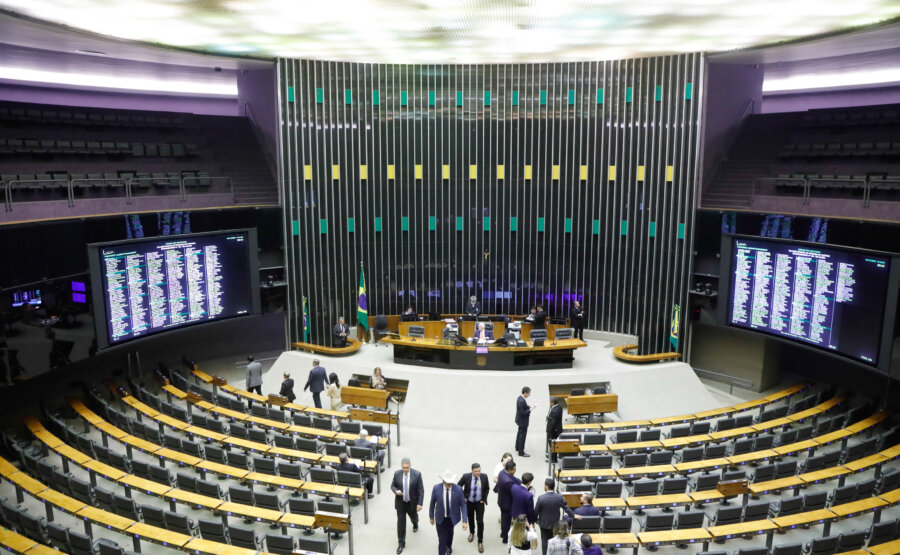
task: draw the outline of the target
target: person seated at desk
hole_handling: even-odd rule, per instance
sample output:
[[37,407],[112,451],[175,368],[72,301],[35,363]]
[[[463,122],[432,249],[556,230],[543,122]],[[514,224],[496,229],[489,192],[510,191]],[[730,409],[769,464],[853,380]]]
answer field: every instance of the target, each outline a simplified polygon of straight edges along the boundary
[[600,516],[600,508],[592,506],[593,497],[594,497],[592,493],[585,493],[580,497],[581,505],[573,511],[575,515],[586,516]]
[[[362,471],[356,464],[349,462],[349,457],[347,453],[343,452],[338,455],[339,459],[339,464],[336,469],[338,470],[357,473],[362,475]],[[367,491],[367,495],[369,499],[374,498],[373,489],[374,479],[370,476],[364,476],[363,479],[365,487]]]
[[486,329],[486,326],[484,322],[480,322],[478,326],[474,336],[472,339],[474,343],[479,344],[484,344],[488,342],[493,340],[493,329]]
[[411,305],[406,310],[401,316],[401,321],[414,321],[418,320],[418,315],[415,311]]
[[469,316],[478,316],[482,313],[481,307],[481,303],[477,301],[477,297],[474,295],[472,295],[469,300],[465,307],[465,314]]
[[333,347],[338,348],[347,347],[347,339],[349,332],[345,322],[345,318],[340,316],[338,324],[333,327]]
[[381,472],[385,470],[383,463],[385,455],[385,450],[379,450],[377,444],[368,440],[368,431],[365,429],[361,429],[359,433],[359,437],[353,441],[353,445],[359,447],[365,447],[371,449],[380,466]]

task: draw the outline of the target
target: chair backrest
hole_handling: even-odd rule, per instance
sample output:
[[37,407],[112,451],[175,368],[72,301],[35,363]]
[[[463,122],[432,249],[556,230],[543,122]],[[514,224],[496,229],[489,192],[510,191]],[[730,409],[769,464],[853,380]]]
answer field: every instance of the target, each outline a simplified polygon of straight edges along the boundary
[[875,478],[869,478],[869,479],[861,481],[857,483],[857,499],[862,499],[870,497],[874,494],[877,484]]
[[59,550],[66,550],[68,547],[68,538],[67,529],[63,526],[56,522],[47,522],[46,527],[47,535],[51,545]]
[[599,533],[601,528],[601,518],[598,514],[597,516],[584,516],[580,519],[574,519],[572,523],[572,533]]
[[622,431],[619,431],[612,435],[616,443],[622,443],[633,442],[637,441],[638,434],[638,430],[626,430]]
[[290,435],[275,433],[274,436],[274,446],[279,447],[293,449],[295,448],[294,437]]
[[196,493],[197,491],[197,479],[194,475],[181,472],[178,472],[176,475],[177,486],[181,489],[187,490]]
[[635,496],[656,495],[659,488],[658,480],[651,480],[643,479],[635,482],[632,491],[632,495]]
[[873,546],[892,541],[896,537],[899,520],[891,520],[889,521],[883,521],[872,525],[869,529],[869,546]]
[[248,431],[248,439],[255,442],[266,444],[268,443],[268,435],[266,431],[261,429],[255,428],[249,428]]
[[606,437],[604,433],[584,433],[582,444],[587,445],[601,445],[606,443]]
[[822,491],[822,492],[803,494],[803,512],[822,509],[825,508],[827,497],[827,492]]
[[69,490],[72,496],[85,503],[92,505],[93,501],[92,488],[88,482],[74,476],[69,476]]
[[683,511],[675,514],[675,529],[686,529],[699,528],[703,526],[704,519],[706,515],[703,511]]
[[735,425],[734,417],[727,417],[725,418],[721,418],[716,421],[716,431],[723,431],[733,429]]
[[753,449],[755,438],[743,438],[735,441],[733,448],[733,454],[737,455],[751,452]]
[[587,459],[584,456],[577,455],[573,456],[563,456],[560,460],[561,468],[565,470],[568,469],[584,469],[586,464]]
[[705,446],[704,451],[704,458],[707,459],[720,458],[725,456],[727,446],[724,444],[710,444]]
[[744,507],[743,521],[749,521],[761,520],[768,517],[770,506],[770,502],[762,501],[758,502],[750,503]]
[[98,555],[124,555],[124,549],[112,540],[101,538],[95,543]]
[[832,493],[831,498],[831,505],[838,505],[854,501],[857,497],[857,484],[851,484],[835,488]]
[[648,465],[657,465],[670,464],[673,456],[673,451],[663,450],[661,451],[654,451],[649,454]]
[[191,535],[191,520],[185,515],[170,511],[164,511],[165,523],[165,528],[169,530],[189,535]]
[[802,555],[802,544],[798,543],[793,544],[785,544],[773,547],[770,555]]
[[69,530],[67,536],[68,545],[66,551],[73,555],[93,555],[93,546],[91,538],[73,530]]
[[263,405],[256,404],[251,406],[251,415],[266,418],[268,418],[268,412],[267,407]]
[[860,549],[865,545],[866,539],[866,530],[855,530],[850,532],[840,534],[838,541],[838,552],[841,553]]
[[248,487],[234,486],[229,486],[229,498],[232,502],[253,505],[253,493]]
[[258,546],[258,539],[255,533],[252,529],[248,529],[232,525],[228,525],[227,529],[231,544],[247,549],[256,550]]
[[339,502],[329,501],[319,501],[316,508],[320,511],[336,513],[345,513],[346,511],[343,504]]
[[299,426],[308,427],[312,428],[312,416],[307,414],[293,413],[292,419],[295,425]]
[[640,430],[638,437],[638,441],[655,441],[660,439],[661,431],[658,429],[649,429],[645,430]]
[[757,467],[756,471],[753,478],[753,482],[761,482],[773,479],[775,477],[776,465],[774,464],[768,464]]
[[705,491],[713,489],[716,489],[719,479],[718,475],[704,473],[697,476],[696,480],[693,485],[695,491]]
[[219,446],[206,445],[204,449],[204,453],[207,460],[214,462],[224,464],[226,460],[225,457],[225,452],[223,448]]
[[777,515],[773,516],[787,516],[801,512],[803,504],[803,498],[799,496],[783,497],[778,506]]
[[612,468],[613,460],[612,455],[590,455],[588,458],[588,468],[593,469],[607,469]]
[[348,452],[348,446],[343,444],[337,443],[326,443],[324,446],[326,455],[337,456],[344,452]]
[[198,522],[201,536],[206,540],[215,541],[222,543],[227,543],[227,533],[225,525],[220,521],[201,519]]
[[655,531],[670,530],[673,528],[675,515],[674,513],[662,513],[660,514],[648,514],[644,523],[644,531]]
[[335,473],[333,469],[329,468],[316,468],[314,467],[309,469],[308,478],[313,481],[316,482],[331,484],[335,483]]
[[607,498],[612,498],[621,497],[622,487],[623,489],[623,483],[618,481],[609,481],[605,482],[597,482],[594,487],[594,492],[596,497]]
[[835,535],[826,537],[816,538],[811,541],[807,553],[811,555],[822,555],[835,553],[838,545],[838,540],[839,536]]
[[137,507],[133,499],[118,494],[114,494],[113,499],[114,503],[115,513],[133,520],[140,520]]
[[303,537],[302,536],[297,538],[297,549],[300,550],[311,553],[322,554],[330,554],[327,540]]
[[347,433],[358,434],[362,428],[360,422],[341,421],[339,424],[339,428],[341,432]]
[[200,479],[196,479],[197,493],[203,495],[216,498],[222,498],[223,492],[217,483],[211,481]]
[[690,462],[702,460],[704,449],[701,447],[695,447],[691,448],[686,448],[682,450],[681,455],[681,462]]
[[297,437],[299,438],[295,438],[295,447],[297,450],[315,453],[318,452],[319,448],[318,442],[314,439],[302,438]]
[[769,555],[769,550],[765,547],[752,547],[750,548],[742,548],[734,552],[737,555]]
[[602,533],[626,533],[631,531],[632,523],[632,516],[607,516],[602,519],[602,524],[601,529]]
[[376,436],[381,437],[385,436],[385,429],[380,424],[370,423],[362,423],[362,428],[368,432],[370,436]]
[[754,441],[754,446],[753,450],[760,450],[767,449],[771,448],[774,444],[774,436],[770,435],[761,435],[756,437]]
[[681,426],[675,426],[670,429],[670,438],[686,437],[691,434],[691,425],[685,425]]
[[165,528],[165,521],[164,510],[152,504],[147,504],[141,505],[141,514],[145,523],[161,528]]
[[316,508],[315,500],[306,498],[294,497],[290,497],[288,506],[291,514],[298,514],[311,516],[315,514]]
[[782,478],[792,476],[796,473],[797,467],[797,460],[791,460],[789,461],[781,461],[776,464],[776,478]]
[[271,458],[261,457],[253,457],[253,466],[255,471],[270,474],[275,474],[275,460]]
[[672,478],[666,478],[662,480],[662,487],[661,494],[665,495],[668,494],[685,493],[688,483],[688,479],[684,477],[674,477]]
[[249,468],[249,457],[246,452],[242,451],[230,451],[227,455],[228,465],[235,466],[241,468]]
[[98,505],[101,509],[114,512],[114,508],[113,493],[105,488],[99,487],[93,487],[93,493]]
[[708,421],[696,421],[692,423],[690,431],[690,435],[706,434],[710,432],[711,427],[711,423]]
[[743,507],[725,507],[719,506],[715,516],[716,526],[741,522]]
[[364,484],[362,475],[356,472],[337,470],[337,484],[350,487],[362,487]]
[[302,475],[301,465],[293,463],[279,462],[278,465],[278,473],[281,477],[301,479]]
[[255,492],[254,495],[255,506],[274,510],[278,510],[280,509],[278,496],[274,493],[260,492]]
[[629,453],[631,454],[626,454],[623,460],[623,466],[625,467],[646,466],[648,457],[646,453]]

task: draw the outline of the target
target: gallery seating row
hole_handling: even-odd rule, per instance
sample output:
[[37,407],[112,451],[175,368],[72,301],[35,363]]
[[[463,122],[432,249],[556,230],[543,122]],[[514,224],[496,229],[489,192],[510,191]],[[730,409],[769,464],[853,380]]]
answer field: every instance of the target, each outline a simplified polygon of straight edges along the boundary
[[43,105],[12,103],[3,103],[0,107],[0,122],[15,122],[49,124],[59,124],[83,126],[180,128],[187,124],[190,118],[185,116],[165,113],[145,112],[135,113],[118,110],[104,110],[74,109],[59,107],[49,108]]
[[196,157],[200,151],[195,143],[160,143],[88,140],[63,140],[19,138],[0,138],[0,155],[28,154],[41,156],[48,155],[72,155],[81,157],[93,155],[123,157],[121,156],[175,158]]

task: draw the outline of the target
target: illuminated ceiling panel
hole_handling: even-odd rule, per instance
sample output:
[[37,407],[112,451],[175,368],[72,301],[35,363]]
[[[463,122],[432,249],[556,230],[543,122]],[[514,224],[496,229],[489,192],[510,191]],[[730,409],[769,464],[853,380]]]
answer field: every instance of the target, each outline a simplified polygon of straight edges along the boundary
[[11,12],[104,35],[221,54],[398,63],[493,63],[614,59],[693,51],[722,51],[782,41],[880,22],[900,16],[900,3],[895,0],[597,0],[482,0],[476,3],[447,0],[0,0],[0,7]]

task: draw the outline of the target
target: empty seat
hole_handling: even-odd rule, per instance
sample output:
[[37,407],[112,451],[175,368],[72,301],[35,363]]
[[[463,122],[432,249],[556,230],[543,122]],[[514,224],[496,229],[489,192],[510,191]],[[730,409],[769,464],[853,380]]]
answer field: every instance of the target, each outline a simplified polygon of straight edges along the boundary
[[632,487],[632,496],[639,496],[656,495],[659,488],[659,484],[657,480],[642,479],[635,482]]
[[734,428],[735,426],[734,418],[730,417],[722,418],[716,421],[716,431],[724,431],[729,430]]
[[227,526],[227,533],[232,545],[234,545],[246,549],[258,551],[262,549],[262,539],[258,537],[252,529],[248,529],[232,525]]
[[819,538],[814,539],[807,543],[805,552],[810,555],[830,555],[837,552],[837,549],[839,536],[835,535]]
[[704,449],[704,458],[707,459],[721,458],[725,456],[726,452],[727,445],[723,444],[707,444]]
[[614,498],[621,497],[622,493],[623,483],[618,481],[607,481],[605,482],[599,482],[594,485],[593,490],[596,498]]
[[775,479],[779,479],[795,475],[797,468],[797,460],[791,460],[789,461],[781,461],[776,464],[776,472]]
[[856,483],[851,485],[847,485],[835,488],[829,497],[829,501],[831,505],[838,505],[856,500],[857,496],[857,487]]
[[631,531],[632,523],[632,516],[607,516],[602,519],[601,532],[604,533],[628,533]]
[[265,538],[266,542],[266,551],[278,555],[292,555],[295,547],[293,538],[287,535],[273,534],[267,534]]
[[649,454],[648,465],[663,465],[672,463],[673,451],[663,450],[661,451],[654,451]]
[[229,498],[231,502],[249,505],[254,505],[254,496],[252,491],[248,487],[234,486],[229,486]]
[[648,429],[646,430],[641,430],[638,437],[638,441],[642,442],[647,441],[656,441],[660,439],[660,429]]
[[748,426],[753,423],[753,414],[743,414],[734,416],[735,424],[735,428],[740,428]]
[[709,421],[695,421],[691,426],[689,435],[707,434],[710,432],[711,424]]
[[673,494],[682,494],[686,492],[688,483],[688,479],[684,477],[675,477],[671,478],[664,478],[661,483],[662,484],[661,493],[662,495]]
[[814,493],[808,493],[803,495],[803,504],[801,512],[805,512],[810,511],[824,509],[827,501],[827,492],[818,492]]
[[706,491],[716,489],[720,478],[716,475],[707,473],[699,473],[701,474],[696,474],[691,483],[691,486],[694,491]]
[[582,518],[573,520],[572,525],[572,534],[599,533],[601,528],[601,516],[597,515],[598,516],[582,516]]
[[199,519],[198,521],[200,533],[203,539],[219,543],[228,544],[228,538],[226,526],[220,521],[215,521],[203,519]]
[[770,509],[770,502],[762,501],[747,504],[744,508],[743,521],[746,522],[766,519],[768,517]]
[[703,527],[704,518],[707,516],[703,511],[683,511],[675,514],[675,529],[691,529]]
[[588,468],[593,469],[608,469],[612,468],[613,462],[613,455],[590,455],[588,458]]
[[193,535],[193,531],[197,526],[194,522],[185,515],[170,511],[164,511],[165,521],[165,526],[168,530],[188,535]]
[[141,505],[140,510],[144,523],[161,528],[165,528],[165,519],[164,510],[150,503]]
[[637,441],[638,434],[638,430],[626,430],[617,432],[612,435],[611,440],[616,443],[622,443],[633,442]]
[[601,445],[606,443],[606,437],[604,433],[585,433],[583,437],[582,445]]
[[754,438],[743,438],[735,440],[735,441],[732,447],[731,455],[740,455],[752,452],[754,449]]
[[680,462],[691,462],[698,461],[702,460],[703,456],[704,449],[701,447],[695,447],[693,448],[686,448],[681,450],[680,452],[676,453],[676,459]]
[[768,464],[757,467],[757,468],[753,476],[752,481],[756,483],[762,482],[774,479],[776,474],[776,464]]
[[732,524],[741,522],[743,510],[743,507],[727,507],[719,506],[715,514],[710,520],[710,526],[716,526]]
[[675,515],[674,513],[663,513],[661,514],[648,514],[643,522],[640,523],[641,527],[641,531],[647,532],[671,530],[673,528]]
[[625,455],[623,459],[623,467],[627,467],[646,466],[648,457],[646,453],[633,453]]
[[772,517],[787,516],[801,512],[803,503],[803,498],[798,496],[793,496],[791,497],[785,497],[780,500],[770,504],[770,516]]
[[686,437],[691,435],[691,425],[685,425],[683,426],[675,426],[670,429],[669,437],[671,438]]
[[868,532],[869,540],[868,545],[873,546],[892,541],[897,538],[898,520],[891,520],[889,521],[885,521],[874,524],[870,527]]

